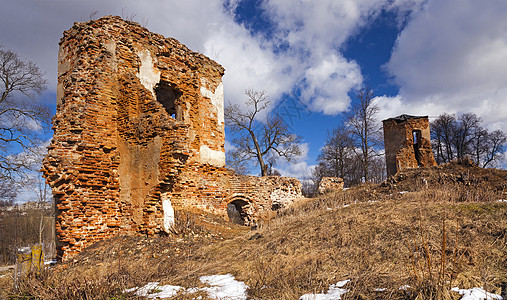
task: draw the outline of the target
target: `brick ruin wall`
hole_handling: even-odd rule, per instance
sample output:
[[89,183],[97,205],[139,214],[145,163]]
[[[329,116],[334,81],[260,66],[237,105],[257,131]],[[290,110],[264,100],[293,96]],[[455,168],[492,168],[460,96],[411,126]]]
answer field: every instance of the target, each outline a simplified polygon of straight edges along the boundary
[[398,117],[388,119],[383,121],[384,139],[386,160],[387,172],[388,176],[394,175],[398,172],[403,170],[421,167],[435,166],[436,162],[432,153],[429,124],[428,117],[420,117],[403,115]]
[[251,225],[274,209],[287,206],[301,197],[301,183],[293,178],[276,177],[260,178],[238,175],[225,168],[223,97],[223,67],[203,55],[191,51],[176,40],[152,33],[135,23],[109,16],[84,23],[76,23],[64,35],[60,42],[58,65],[57,112],[53,119],[54,136],[43,164],[42,171],[53,192],[56,205],[56,223],[58,255],[64,259],[74,255],[90,244],[116,235],[142,233],[153,234],[168,230],[173,221],[174,209],[198,209],[228,217],[228,210],[240,210],[243,224]]
[[335,191],[343,190],[344,184],[344,182],[342,178],[336,177],[323,177],[320,182],[318,188],[317,193],[320,195],[330,192]]

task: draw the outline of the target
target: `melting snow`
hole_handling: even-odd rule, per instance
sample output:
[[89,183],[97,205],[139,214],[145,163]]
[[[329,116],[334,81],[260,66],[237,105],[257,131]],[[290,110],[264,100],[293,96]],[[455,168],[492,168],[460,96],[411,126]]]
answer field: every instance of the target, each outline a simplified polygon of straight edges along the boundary
[[44,265],[54,265],[59,262],[55,259],[52,260],[49,260],[44,262]]
[[241,282],[235,280],[234,276],[230,274],[218,275],[204,276],[200,277],[201,282],[209,285],[212,287],[196,288],[186,289],[180,286],[168,285],[161,285],[157,282],[151,282],[140,288],[139,287],[124,290],[125,293],[134,292],[138,296],[150,298],[159,298],[163,299],[175,296],[181,291],[185,291],[188,293],[194,293],[198,291],[203,291],[207,292],[209,297],[215,299],[222,299],[243,300],[247,300],[246,291],[248,286]]
[[[194,293],[200,291],[206,292],[211,299],[247,300],[247,287],[245,283],[235,280],[234,276],[230,274],[225,275],[218,275],[204,276],[200,277],[200,281],[205,284],[209,285],[209,287],[199,288],[194,288],[186,289],[180,286],[168,285],[161,285],[157,282],[151,282],[140,288],[137,287],[124,290],[125,293],[135,292],[136,295],[142,297],[164,299],[176,296],[179,292]],[[345,280],[330,285],[327,293],[309,294],[302,295],[299,300],[339,300],[343,294],[347,293],[349,290],[342,287],[351,280]],[[504,299],[500,295],[486,292],[483,288],[461,289],[455,287],[450,290],[456,292],[463,296],[460,300],[500,300]],[[410,285],[404,285],[398,289],[405,290],[410,289]],[[374,291],[385,291],[385,288],[379,288]],[[0,277],[6,276],[2,274]]]
[[133,288],[125,290],[124,292],[134,292],[135,290],[136,295],[143,297],[152,298],[166,298],[174,296],[178,293],[179,289],[180,290],[184,288],[180,286],[166,285],[161,286],[158,282],[151,282],[140,288]]
[[484,290],[485,289],[474,287],[476,288],[470,289],[460,289],[457,287],[455,287],[450,290],[456,292],[464,296],[460,299],[463,300],[486,300],[503,299],[503,297],[497,294],[489,293]]
[[305,294],[298,299],[303,300],[337,300],[341,299],[341,295],[342,295],[348,292],[348,290],[342,288],[342,287],[351,280],[345,280],[339,282],[335,284],[331,284],[327,293],[325,294],[321,293],[317,294]]
[[210,298],[219,299],[229,299],[240,300],[247,299],[246,291],[248,286],[242,282],[236,281],[233,275],[229,274],[224,275],[218,275],[204,276],[200,277],[200,281],[211,286],[211,287],[202,288],[202,290],[207,292]]

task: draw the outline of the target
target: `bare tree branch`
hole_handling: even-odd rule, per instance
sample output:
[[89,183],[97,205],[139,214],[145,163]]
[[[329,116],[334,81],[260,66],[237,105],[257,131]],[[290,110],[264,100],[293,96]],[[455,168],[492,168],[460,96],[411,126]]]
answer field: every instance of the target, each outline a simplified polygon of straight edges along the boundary
[[296,157],[302,154],[299,144],[302,138],[290,132],[289,128],[279,115],[268,115],[266,121],[263,123],[257,120],[258,115],[269,106],[270,102],[267,97],[266,91],[261,91],[247,90],[245,93],[247,97],[245,103],[250,109],[244,113],[238,105],[230,105],[225,108],[225,118],[228,128],[233,136],[232,143],[236,150],[230,151],[230,156],[234,166],[239,166],[243,163],[251,160],[255,158],[259,165],[261,170],[261,176],[268,176],[268,164],[265,163],[267,158],[272,166],[280,156],[290,162]]
[[0,45],[0,180],[14,182],[23,177],[24,173],[32,167],[31,162],[21,160],[26,157],[15,154],[21,151],[28,153],[41,143],[41,136],[44,130],[49,127],[50,119],[50,111],[48,105],[39,104],[34,97],[46,89],[46,81],[42,72],[33,62],[24,60],[18,57],[16,53],[3,49]]
[[504,152],[504,147],[507,141],[505,133],[499,130],[489,133],[487,129],[483,128],[481,125],[482,120],[473,113],[464,113],[457,118],[453,115],[444,113],[435,120],[430,125],[432,140],[432,146],[437,163],[444,163],[449,162],[455,159],[471,158],[479,166],[486,167],[492,165],[500,160]]
[[382,144],[382,140],[380,134],[381,129],[375,117],[381,108],[372,103],[373,97],[373,91],[368,87],[360,90],[357,96],[359,102],[353,106],[351,110],[346,116],[346,125],[349,131],[354,146],[352,149],[361,157],[361,161],[364,181],[370,181],[371,170],[370,169],[371,163],[374,157],[378,156],[377,150]]

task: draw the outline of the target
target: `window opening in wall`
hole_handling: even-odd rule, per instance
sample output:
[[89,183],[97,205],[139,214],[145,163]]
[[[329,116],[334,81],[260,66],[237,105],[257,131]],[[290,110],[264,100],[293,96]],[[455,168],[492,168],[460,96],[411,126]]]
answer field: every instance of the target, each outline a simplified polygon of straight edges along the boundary
[[227,205],[227,213],[230,221],[233,223],[241,225],[245,225],[245,221],[248,220],[249,216],[248,217],[247,210],[250,204],[246,201],[237,199],[231,202]]
[[155,86],[155,92],[157,101],[161,103],[164,107],[168,114],[176,120],[181,121],[181,113],[180,109],[176,105],[177,99],[181,96],[181,92],[173,87],[167,83],[161,82]]
[[271,210],[274,211],[278,210],[283,206],[279,203],[273,203],[271,207]]
[[421,143],[421,131],[419,130],[415,130],[412,132],[413,138],[413,146],[414,150],[415,158],[419,167],[422,166],[421,161],[420,147]]

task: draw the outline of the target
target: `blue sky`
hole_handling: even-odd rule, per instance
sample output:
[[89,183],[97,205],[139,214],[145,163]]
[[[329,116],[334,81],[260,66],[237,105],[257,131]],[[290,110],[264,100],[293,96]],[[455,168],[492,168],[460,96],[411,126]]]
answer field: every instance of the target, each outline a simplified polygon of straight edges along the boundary
[[453,113],[473,112],[480,116],[489,129],[507,130],[507,0],[474,1],[470,0],[290,0],[165,1],[129,0],[124,1],[102,0],[79,1],[71,0],[22,0],[12,1],[4,0],[0,14],[0,44],[37,63],[47,74],[49,85],[44,99],[54,105],[56,85],[56,67],[58,42],[64,30],[69,29],[73,23],[111,14],[133,19],[150,30],[179,40],[193,50],[203,53],[225,66],[224,87],[225,101],[240,104],[244,101],[243,92],[247,89],[267,90],[274,107],[282,107],[288,103],[299,103],[302,111],[294,113],[290,120],[296,133],[303,137],[306,154],[297,164],[279,166],[283,174],[300,177],[309,173],[324,142],[328,131],[332,130],[349,107],[358,89],[367,85],[374,90],[375,101],[381,108],[379,120],[405,113],[410,114],[436,116],[444,112]]

